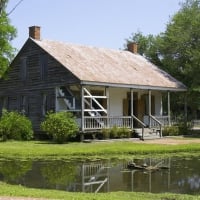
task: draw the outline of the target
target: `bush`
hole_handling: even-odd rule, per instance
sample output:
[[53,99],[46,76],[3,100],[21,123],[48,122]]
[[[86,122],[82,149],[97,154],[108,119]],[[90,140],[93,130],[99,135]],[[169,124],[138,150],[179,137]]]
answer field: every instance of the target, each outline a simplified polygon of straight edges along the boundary
[[186,135],[190,134],[191,124],[190,124],[186,122],[183,122],[178,124],[179,130],[179,134],[182,135]]
[[52,137],[54,141],[59,143],[63,143],[76,136],[76,134],[78,130],[78,126],[72,113],[67,112],[63,112],[53,113],[51,112],[46,115],[45,120],[41,123],[41,127],[42,131],[44,131]]
[[131,137],[131,133],[130,129],[129,129],[125,127],[121,127],[123,128],[118,128],[118,130],[117,135],[118,133],[118,138],[130,138]]
[[164,127],[163,132],[162,130],[162,135],[165,136],[178,136],[179,134],[179,127],[174,125],[172,126],[168,126]]
[[164,127],[162,134],[163,132],[163,136],[175,136],[182,135],[186,135],[190,133],[190,129],[189,131],[190,128],[188,124],[183,122],[180,123],[176,124],[178,125],[175,125]]
[[106,128],[104,128],[103,130],[102,128],[102,133],[103,139],[109,139],[110,137],[110,129]]
[[111,139],[116,138],[118,137],[118,133],[119,129],[117,126],[113,126],[110,130],[110,138],[113,138]]
[[1,136],[3,141],[6,141],[7,139],[22,140],[31,140],[33,137],[33,133],[32,124],[30,120],[25,116],[15,111],[9,112],[5,110],[3,110],[2,116],[0,120],[0,136]]
[[118,138],[130,138],[131,136],[131,134],[130,129],[124,127],[120,127],[114,126],[113,127],[109,129],[110,128],[106,128],[102,130],[102,134],[104,139],[106,139],[113,138],[111,139]]

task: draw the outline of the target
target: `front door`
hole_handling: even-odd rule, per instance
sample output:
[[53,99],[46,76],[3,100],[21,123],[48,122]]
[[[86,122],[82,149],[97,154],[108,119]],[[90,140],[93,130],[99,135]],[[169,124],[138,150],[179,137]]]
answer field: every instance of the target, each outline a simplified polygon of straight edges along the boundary
[[[148,110],[149,112],[149,109],[148,94],[144,94],[139,97],[138,92],[134,92],[133,95],[133,113],[136,117],[142,121],[145,115],[149,115]],[[127,98],[125,99],[123,99],[123,115],[126,116],[131,116],[131,93],[129,92],[127,92]],[[151,114],[154,115],[155,111],[155,97],[153,96],[151,96]],[[139,124],[136,122],[134,122],[134,126],[136,126]]]
[[[123,115],[126,116],[130,116],[131,114],[131,96],[130,92],[127,92],[127,98],[125,99],[123,99]],[[139,93],[135,92],[133,94],[133,113],[137,118],[138,114],[138,94]]]

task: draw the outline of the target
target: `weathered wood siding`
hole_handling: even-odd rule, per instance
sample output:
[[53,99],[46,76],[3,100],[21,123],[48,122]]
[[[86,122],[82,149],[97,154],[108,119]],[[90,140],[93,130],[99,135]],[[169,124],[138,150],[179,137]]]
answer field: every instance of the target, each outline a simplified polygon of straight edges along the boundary
[[[38,46],[32,41],[28,39],[24,46],[15,58],[10,67],[7,80],[0,80],[0,110],[6,103],[6,108],[9,110],[16,110],[20,111],[22,106],[20,100],[22,96],[26,96],[26,102],[27,106],[25,107],[26,111],[25,112],[27,116],[32,120],[33,126],[35,130],[39,130],[40,123],[44,118],[42,111],[43,97],[44,93],[46,96],[47,110],[55,110],[55,105],[56,99],[55,88],[63,85],[72,84],[78,84],[79,80],[69,71],[65,68],[50,55]],[[27,66],[27,79],[22,81],[21,74],[21,58],[26,58]],[[46,72],[45,76],[41,77],[40,63],[41,55],[45,55],[48,68],[42,72]],[[5,103],[5,99],[8,101]]]

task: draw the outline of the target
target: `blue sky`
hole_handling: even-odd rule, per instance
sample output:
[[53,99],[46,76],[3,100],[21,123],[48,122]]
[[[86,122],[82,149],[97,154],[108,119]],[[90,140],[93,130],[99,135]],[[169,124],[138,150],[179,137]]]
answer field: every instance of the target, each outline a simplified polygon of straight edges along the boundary
[[[12,25],[16,26],[18,33],[17,37],[13,42],[13,46],[20,49],[28,37],[28,27],[34,25],[41,26],[41,38],[44,39],[56,40],[71,43],[116,49],[122,49],[126,39],[139,30],[145,35],[150,34],[158,34],[161,32],[165,31],[166,25],[169,21],[171,16],[173,16],[179,9],[181,0],[55,0],[23,0],[21,3],[9,16]],[[9,0],[7,11],[9,12],[20,0]]]

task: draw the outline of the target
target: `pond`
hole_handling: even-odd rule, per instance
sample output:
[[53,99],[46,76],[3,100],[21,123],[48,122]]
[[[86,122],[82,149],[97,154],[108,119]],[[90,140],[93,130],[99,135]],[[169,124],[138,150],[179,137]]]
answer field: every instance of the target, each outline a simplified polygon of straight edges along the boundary
[[200,172],[199,168],[200,164],[200,158],[196,157],[186,158],[173,157],[171,158],[158,158],[160,159],[151,158],[127,160],[104,160],[92,162],[84,162],[61,160],[30,160],[26,161],[20,160],[12,160],[0,159],[0,181],[12,184],[20,184],[30,188],[51,189],[63,190],[67,191],[100,192],[123,191],[151,192],[156,193],[170,192],[175,193],[196,194],[200,194]]

